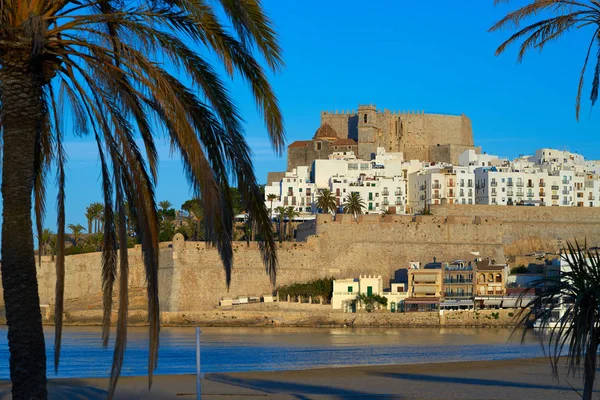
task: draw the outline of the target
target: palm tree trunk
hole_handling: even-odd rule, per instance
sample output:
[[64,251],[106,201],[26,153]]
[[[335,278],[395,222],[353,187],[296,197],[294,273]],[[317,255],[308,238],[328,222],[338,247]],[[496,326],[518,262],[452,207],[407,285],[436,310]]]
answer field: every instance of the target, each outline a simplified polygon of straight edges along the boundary
[[92,233],[92,219],[88,219],[88,233]]
[[3,118],[3,151],[2,186],[3,212],[1,256],[2,260],[1,268],[10,355],[10,373],[13,399],[46,399],[46,359],[44,338],[41,319],[35,261],[31,214],[36,134],[42,128],[42,85],[40,77],[28,68],[30,49],[8,49],[3,55],[3,67],[0,71],[0,83]]
[[600,330],[596,329],[592,337],[587,349],[584,362],[584,389],[582,399],[585,400],[591,400],[592,398],[595,378],[597,358],[597,354],[600,336]]

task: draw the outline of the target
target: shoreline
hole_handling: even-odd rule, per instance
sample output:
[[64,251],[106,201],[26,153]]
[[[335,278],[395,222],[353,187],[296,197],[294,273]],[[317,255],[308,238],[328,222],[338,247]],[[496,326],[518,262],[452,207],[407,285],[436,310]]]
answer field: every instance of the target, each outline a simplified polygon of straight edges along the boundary
[[[582,383],[578,377],[566,377],[562,368],[559,382],[552,380],[550,364],[547,358],[517,359],[490,361],[467,361],[396,365],[354,366],[286,371],[271,371],[206,374],[202,380],[203,396],[225,400],[248,398],[283,399],[332,399],[349,398],[429,400],[450,399],[526,399],[530,400],[565,399],[578,399],[578,395],[569,385],[581,390]],[[147,376],[121,377],[115,399],[176,399],[195,398],[195,375],[159,375],[154,378],[153,390],[149,393]],[[106,396],[108,378],[92,378],[88,379],[50,379],[49,384],[51,398],[77,398],[100,399]],[[0,399],[4,399],[10,388],[8,381],[0,381]]]
[[[367,328],[372,327],[391,328],[430,327],[434,328],[447,327],[475,328],[484,327],[493,327],[514,328],[516,324],[515,316],[517,312],[511,309],[468,311],[447,311],[442,314],[438,312],[411,312],[405,313],[373,312],[345,313],[328,309],[296,310],[266,309],[268,310],[252,309],[248,310],[240,309],[233,310],[216,309],[212,310],[169,312],[161,312],[161,326],[174,327],[202,326],[207,327],[274,327],[342,328],[346,327]],[[66,310],[63,321],[64,326],[100,326],[102,322],[102,310]],[[128,318],[130,326],[147,326],[147,312],[143,310],[131,310]],[[43,325],[53,325],[54,317],[52,310],[48,310],[43,317]],[[113,312],[111,320],[115,324],[117,313]],[[5,323],[0,318],[0,324]]]

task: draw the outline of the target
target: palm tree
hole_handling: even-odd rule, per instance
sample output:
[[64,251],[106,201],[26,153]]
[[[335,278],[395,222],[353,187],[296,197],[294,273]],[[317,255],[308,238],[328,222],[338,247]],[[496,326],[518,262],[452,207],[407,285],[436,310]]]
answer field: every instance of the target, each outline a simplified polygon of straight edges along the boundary
[[172,206],[172,204],[170,201],[166,200],[164,201],[160,201],[158,204],[158,205],[162,210],[164,212],[168,211]]
[[284,238],[286,229],[284,228],[287,228],[283,226],[285,217],[286,215],[286,207],[282,206],[280,206],[275,208],[276,213],[277,211],[278,217],[278,234],[279,242],[281,243]]
[[285,215],[288,221],[288,227],[290,231],[288,237],[291,239],[293,236],[293,227],[292,222],[294,218],[299,216],[299,214],[295,209],[295,207],[291,206],[290,206],[286,208]]
[[49,229],[46,228],[42,230],[41,234],[38,233],[38,239],[39,243],[38,252],[39,256],[46,255],[48,247],[49,247],[52,237],[55,234]]
[[[552,13],[551,17],[538,21],[518,30],[497,48],[496,55],[503,53],[509,45],[521,41],[517,62],[521,62],[525,54],[531,49],[540,50],[548,43],[556,40],[565,34],[578,29],[590,26],[591,30],[591,36],[584,63],[580,73],[578,89],[576,97],[576,118],[579,119],[582,91],[584,84],[584,77],[593,47],[600,47],[598,39],[600,35],[600,1],[550,0],[534,0],[531,4],[525,5],[510,13],[491,27],[489,31],[497,31],[506,27],[518,27],[521,22],[546,12]],[[591,90],[590,100],[593,107],[598,97],[600,82],[600,57],[593,57],[595,61],[594,74]],[[506,2],[510,0],[495,0],[495,3]]]
[[88,226],[88,233],[92,233],[93,231],[93,223],[96,219],[96,215],[95,211],[93,207],[94,203],[93,203],[86,207],[86,211],[85,216],[87,220]]
[[343,209],[345,213],[354,215],[355,222],[357,219],[359,214],[362,214],[362,211],[366,206],[365,202],[361,199],[360,193],[356,192],[350,192],[347,197],[343,205]]
[[254,173],[249,149],[243,133],[242,117],[218,71],[248,82],[276,153],[284,150],[283,118],[264,68],[277,73],[283,64],[277,37],[258,0],[201,2],[192,0],[119,1],[115,0],[2,0],[0,10],[0,103],[2,119],[2,184],[3,230],[1,248],[1,272],[8,330],[13,398],[47,399],[45,351],[34,258],[32,210],[38,231],[42,230],[47,178],[51,170],[57,173],[57,282],[55,308],[55,370],[59,364],[63,313],[66,158],[62,126],[71,126],[76,134],[89,136],[97,142],[105,211],[102,273],[104,296],[103,344],[108,345],[113,286],[118,275],[120,288],[115,347],[108,397],[113,397],[123,358],[127,334],[128,259],[126,250],[117,254],[118,243],[127,244],[125,200],[140,236],[148,288],[149,348],[148,368],[150,385],[157,362],[159,326],[158,277],[158,220],[154,190],[158,177],[158,157],[154,137],[167,135],[173,150],[181,155],[186,175],[196,197],[202,197],[210,239],[217,244],[225,268],[226,283],[230,282],[233,251],[231,245],[233,207],[229,182],[234,178],[265,243],[260,246],[269,276],[274,282],[277,262],[274,237],[269,231],[269,214]]
[[74,225],[75,224],[69,224],[67,229],[71,230],[71,234],[73,238],[74,243],[75,247],[78,244],[85,229],[82,225],[78,224]]
[[270,207],[269,211],[271,216],[272,216],[273,206],[273,201],[275,201],[278,197],[277,195],[273,194],[268,194],[267,197],[267,199],[270,203]]
[[[563,354],[567,360],[567,372],[575,376],[580,370],[583,362],[584,391],[582,399],[591,400],[596,371],[598,346],[600,345],[600,253],[596,251],[585,251],[577,244],[568,243],[568,248],[563,258],[568,264],[569,268],[561,272],[561,277],[546,278],[531,282],[528,292],[540,291],[517,316],[519,321],[516,329],[523,329],[523,340],[528,329],[532,329],[531,320],[538,320],[541,324],[541,329],[549,331],[549,335],[540,336],[541,341],[548,340],[548,348],[554,377],[558,377],[558,363]],[[565,310],[556,327],[547,328],[553,310],[561,309]]]
[[316,205],[318,209],[320,209],[325,213],[333,212],[337,209],[337,205],[336,198],[330,190],[326,189],[322,189],[318,192]]

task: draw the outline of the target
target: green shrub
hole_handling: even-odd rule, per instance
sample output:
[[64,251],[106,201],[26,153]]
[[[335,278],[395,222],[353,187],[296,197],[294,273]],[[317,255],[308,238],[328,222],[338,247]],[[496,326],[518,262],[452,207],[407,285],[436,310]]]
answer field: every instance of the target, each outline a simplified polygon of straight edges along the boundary
[[362,293],[357,295],[356,301],[357,301],[363,305],[365,309],[368,313],[372,312],[378,304],[384,307],[387,307],[387,298],[385,297],[374,294],[368,295]]
[[330,302],[333,294],[333,278],[324,278],[322,279],[317,279],[304,283],[295,283],[290,285],[280,286],[276,290],[279,294],[280,298],[284,299],[288,296],[293,297],[301,296],[307,300],[310,295],[314,299],[321,296],[325,302]]

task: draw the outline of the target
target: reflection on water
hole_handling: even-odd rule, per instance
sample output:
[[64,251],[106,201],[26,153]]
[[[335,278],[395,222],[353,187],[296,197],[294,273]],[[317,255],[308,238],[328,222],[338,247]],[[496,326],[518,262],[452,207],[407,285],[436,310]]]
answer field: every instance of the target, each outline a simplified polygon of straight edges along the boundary
[[[538,357],[543,355],[539,341],[531,334],[521,346],[519,335],[509,340],[511,330],[488,328],[483,329],[389,328],[322,328],[316,329],[296,328],[202,328],[202,368],[204,372],[223,372],[269,370],[285,370],[352,365],[397,364],[456,361],[505,359],[525,357]],[[52,349],[54,339],[53,328],[49,327],[45,330],[48,355],[49,377],[105,377],[109,374],[112,355],[112,342],[106,350],[101,347],[100,327],[66,327],[64,331],[61,364],[58,375],[54,375]],[[195,328],[162,328],[157,374],[179,374],[195,372]],[[144,375],[147,371],[147,354],[148,336],[145,328],[130,328],[128,343],[122,375]],[[1,327],[0,332],[0,380],[9,378],[6,327]]]

